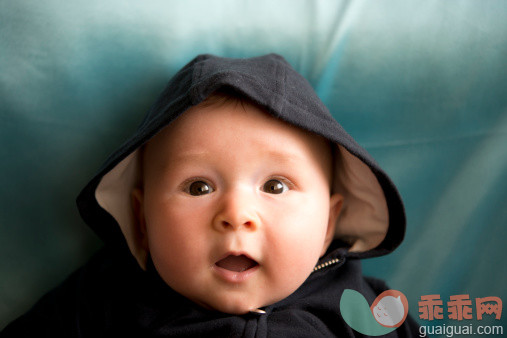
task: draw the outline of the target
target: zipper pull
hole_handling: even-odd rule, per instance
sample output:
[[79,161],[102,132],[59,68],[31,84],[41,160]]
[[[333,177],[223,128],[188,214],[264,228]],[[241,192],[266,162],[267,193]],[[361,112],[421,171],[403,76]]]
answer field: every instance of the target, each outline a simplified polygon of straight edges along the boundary
[[265,311],[261,309],[253,309],[255,310],[250,310],[250,313],[259,314],[259,315],[266,314],[266,311]]

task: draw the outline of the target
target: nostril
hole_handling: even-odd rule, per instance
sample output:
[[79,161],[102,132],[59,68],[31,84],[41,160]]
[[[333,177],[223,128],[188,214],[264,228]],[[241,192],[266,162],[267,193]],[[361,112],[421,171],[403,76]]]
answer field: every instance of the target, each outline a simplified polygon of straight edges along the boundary
[[232,226],[231,225],[230,223],[226,221],[222,221],[222,225],[224,228],[228,228]]
[[229,222],[224,220],[224,221],[221,222],[223,230],[224,229],[238,229],[242,227],[247,228],[253,228],[254,226],[254,222],[250,221],[243,222],[242,225],[238,225],[240,224],[239,222],[237,226],[236,223]]

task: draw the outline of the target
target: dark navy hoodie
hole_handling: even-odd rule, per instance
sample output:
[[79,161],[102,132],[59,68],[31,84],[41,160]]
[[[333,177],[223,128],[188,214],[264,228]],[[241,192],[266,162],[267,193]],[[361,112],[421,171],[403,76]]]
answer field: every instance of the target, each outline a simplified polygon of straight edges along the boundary
[[[79,211],[85,221],[105,242],[104,248],[59,286],[44,296],[30,311],[7,326],[0,336],[5,337],[225,337],[355,337],[362,335],[348,326],[340,314],[340,299],[345,288],[355,290],[364,296],[369,304],[387,288],[383,282],[362,276],[360,259],[388,254],[402,242],[405,231],[405,218],[403,204],[394,184],[368,153],[353,140],[331,115],[307,81],[301,76],[279,55],[272,54],[254,58],[237,59],[200,55],[183,67],[170,81],[133,135],[108,158],[98,173],[81,192],[77,200]],[[175,292],[160,278],[147,253],[142,249],[134,229],[130,193],[140,178],[139,148],[189,108],[202,102],[212,93],[224,89],[231,90],[253,102],[275,117],[326,138],[334,145],[336,157],[333,190],[344,195],[344,204],[336,226],[335,239],[310,276],[294,293],[280,301],[244,315],[232,315],[203,308]],[[418,326],[409,315],[402,326],[387,335],[391,337],[408,337],[418,335]],[[341,112],[333,112],[338,119]]]

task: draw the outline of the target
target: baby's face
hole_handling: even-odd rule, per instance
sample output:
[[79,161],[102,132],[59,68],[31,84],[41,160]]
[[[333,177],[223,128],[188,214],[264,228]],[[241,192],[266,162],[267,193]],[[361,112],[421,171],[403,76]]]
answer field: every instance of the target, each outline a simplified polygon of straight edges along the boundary
[[147,144],[144,155],[144,187],[134,191],[134,206],[147,249],[160,276],[173,289],[193,301],[205,307],[228,313],[239,314],[277,302],[293,293],[311,273],[320,256],[324,253],[334,233],[334,224],[341,206],[341,195],[330,196],[331,162],[330,150],[325,142],[299,129],[274,119],[255,106],[233,102],[214,106],[197,106],[190,109]]

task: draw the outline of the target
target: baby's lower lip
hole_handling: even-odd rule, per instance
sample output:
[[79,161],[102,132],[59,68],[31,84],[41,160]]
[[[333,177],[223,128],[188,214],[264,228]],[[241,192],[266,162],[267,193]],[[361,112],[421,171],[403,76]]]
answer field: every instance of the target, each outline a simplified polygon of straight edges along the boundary
[[238,272],[239,271],[234,271],[225,269],[215,264],[213,267],[213,269],[221,278],[227,282],[232,283],[240,283],[245,281],[251,277],[259,268],[259,265],[255,265],[255,266],[246,270]]
[[214,270],[219,276],[223,280],[230,283],[240,283],[247,280],[251,275],[257,271],[259,267],[259,263],[253,259],[247,254],[240,252],[230,252],[226,254],[213,265]]

